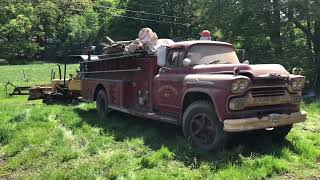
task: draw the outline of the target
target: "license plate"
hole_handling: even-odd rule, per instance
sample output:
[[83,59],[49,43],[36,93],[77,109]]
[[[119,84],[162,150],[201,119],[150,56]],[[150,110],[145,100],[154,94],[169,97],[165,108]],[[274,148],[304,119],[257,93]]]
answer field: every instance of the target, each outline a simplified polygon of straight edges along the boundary
[[279,100],[279,97],[255,97],[254,99],[254,103],[260,104],[264,104],[268,103],[269,104],[275,101]]
[[272,113],[274,114],[270,114],[269,116],[273,124],[274,123],[278,123],[280,120],[280,114]]

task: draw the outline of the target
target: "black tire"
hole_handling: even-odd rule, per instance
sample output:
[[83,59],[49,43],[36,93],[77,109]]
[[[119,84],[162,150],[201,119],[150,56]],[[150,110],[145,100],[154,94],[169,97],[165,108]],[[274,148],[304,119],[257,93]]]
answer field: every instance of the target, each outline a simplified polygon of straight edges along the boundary
[[183,115],[182,122],[182,126],[183,132],[187,139],[190,140],[192,145],[196,148],[206,151],[213,151],[218,150],[223,147],[226,141],[226,134],[223,130],[223,124],[220,122],[211,102],[207,101],[196,101],[187,107]]
[[99,90],[97,95],[96,104],[96,109],[98,113],[99,118],[103,119],[107,117],[108,111],[108,101],[107,96],[104,90]]

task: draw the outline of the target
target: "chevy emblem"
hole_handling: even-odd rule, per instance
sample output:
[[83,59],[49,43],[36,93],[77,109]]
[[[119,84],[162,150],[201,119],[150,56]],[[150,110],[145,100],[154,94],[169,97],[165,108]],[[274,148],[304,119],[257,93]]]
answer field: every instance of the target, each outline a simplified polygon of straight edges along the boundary
[[280,114],[272,113],[274,114],[270,114],[269,116],[273,124],[274,123],[275,124],[279,122],[280,118]]

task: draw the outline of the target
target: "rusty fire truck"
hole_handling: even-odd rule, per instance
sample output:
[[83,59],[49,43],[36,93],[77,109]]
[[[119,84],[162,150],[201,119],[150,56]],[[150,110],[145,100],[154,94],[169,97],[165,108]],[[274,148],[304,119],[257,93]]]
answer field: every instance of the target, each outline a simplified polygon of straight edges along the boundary
[[224,144],[227,132],[239,132],[256,130],[267,131],[274,138],[283,139],[290,131],[294,123],[306,121],[306,112],[300,110],[300,101],[305,79],[303,76],[288,73],[283,66],[276,64],[250,65],[239,62],[233,45],[228,43],[215,41],[187,41],[175,43],[170,46],[162,47],[157,50],[163,53],[153,54],[141,53],[80,62],[81,88],[82,98],[88,101],[96,101],[97,114],[104,119],[110,110],[116,110],[149,119],[157,120],[181,126],[185,136],[190,139],[194,146],[204,150],[214,150],[219,148]]

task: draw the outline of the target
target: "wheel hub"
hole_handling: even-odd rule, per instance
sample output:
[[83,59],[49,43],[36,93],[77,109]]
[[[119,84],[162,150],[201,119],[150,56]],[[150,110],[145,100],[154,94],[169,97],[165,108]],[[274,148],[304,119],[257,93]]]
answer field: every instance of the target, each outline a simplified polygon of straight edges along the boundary
[[191,121],[191,127],[192,137],[198,142],[202,144],[211,144],[214,142],[215,138],[215,131],[212,123],[207,115],[203,113],[199,113],[194,116],[193,117]]

